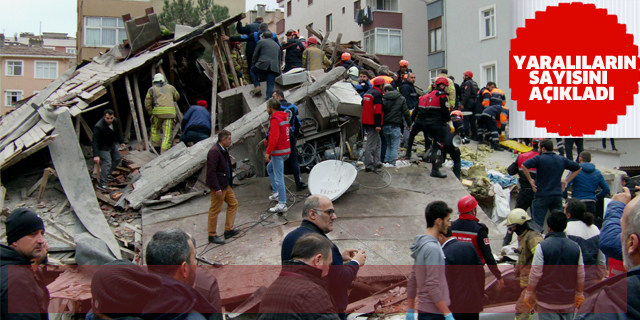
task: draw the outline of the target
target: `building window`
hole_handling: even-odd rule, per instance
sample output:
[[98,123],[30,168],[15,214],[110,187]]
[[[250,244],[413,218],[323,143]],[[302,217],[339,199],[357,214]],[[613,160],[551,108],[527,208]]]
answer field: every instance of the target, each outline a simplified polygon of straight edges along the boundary
[[436,82],[435,81],[438,75],[441,74],[443,69],[433,69],[435,70],[430,70],[429,76],[430,74],[430,80],[432,84]]
[[480,40],[496,37],[496,14],[495,16],[496,9],[496,5],[491,6],[480,9]]
[[292,1],[290,0],[287,3],[287,16],[291,16],[292,6]]
[[330,14],[326,16],[326,31],[328,32],[332,31],[332,14]]
[[76,49],[74,48],[66,48],[66,53],[72,54],[76,54]]
[[492,61],[480,65],[482,72],[482,85],[483,85],[490,81],[493,82],[497,83],[497,61]]
[[5,93],[5,100],[4,105],[7,106],[14,106],[16,102],[22,100],[23,95],[23,91],[19,90],[6,90]]
[[308,0],[308,5],[312,5],[313,4],[313,0]]
[[91,47],[111,47],[121,43],[127,38],[122,18],[110,17],[85,17],[85,28],[84,45]]
[[6,62],[5,71],[5,75],[10,76],[23,76],[23,61],[19,60],[7,60]]
[[361,4],[360,0],[356,1],[354,1],[354,20],[357,19],[357,13],[360,9],[361,8]]
[[52,62],[44,61],[35,61],[35,78],[40,79],[56,79],[58,76],[58,72],[57,70],[58,64],[56,61]]
[[371,6],[372,10],[386,11],[399,11],[398,8],[398,0],[367,0],[367,6]]
[[429,54],[434,53],[442,50],[442,17],[437,17],[439,18],[432,19],[428,21],[429,37]]
[[364,33],[365,50],[369,53],[384,55],[402,56],[402,30],[398,29],[375,28]]
[[346,12],[345,7],[342,7],[342,14],[346,14],[344,13]]

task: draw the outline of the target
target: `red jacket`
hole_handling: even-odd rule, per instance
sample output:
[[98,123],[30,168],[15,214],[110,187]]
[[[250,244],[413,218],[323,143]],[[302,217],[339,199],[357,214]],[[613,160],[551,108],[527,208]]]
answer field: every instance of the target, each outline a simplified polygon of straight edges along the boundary
[[271,115],[270,122],[270,126],[268,138],[269,139],[264,141],[267,146],[266,154],[274,156],[283,156],[291,153],[290,136],[290,126],[287,113],[282,111],[276,111]]
[[382,111],[382,91],[377,87],[373,87],[368,91],[367,91],[363,97],[362,104],[363,107],[361,120],[363,125],[367,125],[377,127],[382,127],[382,120],[383,116]]

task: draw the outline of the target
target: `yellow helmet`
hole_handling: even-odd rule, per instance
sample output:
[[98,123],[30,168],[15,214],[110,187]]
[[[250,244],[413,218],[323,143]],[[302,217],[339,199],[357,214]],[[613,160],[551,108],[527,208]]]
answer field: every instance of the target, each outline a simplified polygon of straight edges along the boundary
[[532,220],[531,218],[526,211],[520,208],[516,208],[511,211],[507,217],[507,226],[512,227],[510,226],[517,225],[523,225],[528,221]]

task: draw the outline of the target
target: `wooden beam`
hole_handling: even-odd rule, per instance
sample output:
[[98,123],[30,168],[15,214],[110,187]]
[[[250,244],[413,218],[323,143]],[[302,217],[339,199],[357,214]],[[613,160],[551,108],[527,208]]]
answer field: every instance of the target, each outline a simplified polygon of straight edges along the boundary
[[338,48],[340,42],[342,37],[342,33],[339,33],[336,39],[332,54],[331,55],[331,62],[334,63],[335,63],[336,60],[335,60]]
[[219,72],[221,80],[224,90],[228,90],[231,88],[229,83],[228,78],[225,67],[224,66],[224,60],[218,44],[217,41],[218,41],[218,37],[216,37],[215,40],[213,47],[216,56],[217,56]]
[[55,175],[54,173],[55,171],[50,168],[46,168],[40,185],[39,192],[37,198],[37,200],[39,203],[44,195],[45,190],[48,180],[51,175]]
[[213,61],[212,89],[211,110],[211,136],[215,136],[216,131],[215,130],[216,126],[217,106],[217,93],[218,71],[218,67],[216,54],[212,51]]
[[76,248],[76,244],[62,237],[61,237],[49,232],[47,232],[46,235],[51,237],[71,247]]
[[168,56],[169,60],[169,78],[170,84],[175,86],[175,61],[173,52],[169,52]]
[[330,31],[327,31],[325,34],[324,38],[322,40],[320,49],[322,50],[320,51],[324,51],[330,34]]
[[133,98],[131,86],[130,82],[129,77],[128,75],[125,75],[125,85],[129,102],[131,112],[131,116],[135,131],[138,144],[138,145],[143,141],[141,135],[136,109]]
[[311,24],[307,25],[306,24],[306,29],[312,34],[320,40],[322,41],[324,38],[323,36],[312,28],[311,29]]
[[123,133],[122,124],[123,119],[121,118],[117,104],[115,92],[112,84],[109,85],[109,89],[111,96],[112,103],[113,105],[113,109],[115,113],[115,115],[118,120],[118,128],[120,133],[122,137],[124,137]]
[[[102,103],[86,109],[82,110],[81,113],[85,113],[86,112],[91,111],[98,108],[108,104],[109,103],[108,101],[103,103]],[[120,123],[120,120],[118,120],[118,123]]]
[[[237,87],[241,85],[238,78],[237,74],[235,70],[235,66],[233,60],[232,58],[231,60],[231,51],[229,46],[229,42],[227,41],[220,40],[222,44],[223,48],[224,51],[227,57],[227,60],[230,70],[235,86]],[[220,28],[222,36],[223,35],[227,35],[224,29],[225,28]]]
[[129,114],[128,114],[125,128],[125,132],[124,138],[126,143],[129,143],[131,134],[132,118],[133,117]]
[[78,118],[80,123],[82,126],[82,127],[89,138],[89,139],[91,142],[93,138],[93,134],[91,129],[81,115],[77,115],[76,117]]
[[142,133],[144,144],[144,149],[147,150],[151,148],[148,137],[147,132],[142,103],[141,100],[139,87],[138,82],[137,71],[133,75],[134,93],[137,109],[140,115],[140,125]]

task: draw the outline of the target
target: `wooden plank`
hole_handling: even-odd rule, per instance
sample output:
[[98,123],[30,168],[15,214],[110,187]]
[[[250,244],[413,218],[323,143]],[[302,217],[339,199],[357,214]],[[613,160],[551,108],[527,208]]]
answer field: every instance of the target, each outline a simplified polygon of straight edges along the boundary
[[133,117],[129,114],[127,114],[127,119],[125,128],[125,132],[124,138],[126,143],[129,143],[131,134],[132,118]]
[[75,117],[82,113],[82,108],[81,110],[78,106],[74,106],[70,108],[69,111],[72,117]]
[[125,75],[125,85],[128,98],[130,107],[132,120],[134,127],[136,135],[138,145],[143,142],[141,135],[136,109],[133,98],[131,86],[130,82],[129,77],[128,75]]
[[110,103],[107,101],[102,103],[83,110],[82,109],[82,113],[85,113],[96,109],[104,106]]
[[88,125],[84,119],[81,115],[76,116],[79,120],[82,126],[90,141],[92,141],[93,137],[93,133],[91,129]]
[[320,46],[321,51],[324,51],[325,48],[330,34],[330,31],[327,31],[325,34],[324,38],[322,39],[321,48]]
[[218,44],[217,42],[217,38],[216,36],[215,40],[213,48],[214,48],[214,51],[217,56],[219,72],[219,78],[221,79],[223,86],[224,90],[228,90],[231,88],[229,83],[228,76],[226,70],[224,66],[224,60]]
[[339,33],[336,39],[332,54],[331,55],[331,59],[332,64],[334,64],[336,60],[335,60],[339,43],[340,43],[342,37],[342,33]]
[[13,155],[15,147],[13,142],[9,144],[3,149],[3,156],[4,157],[0,158],[4,162],[10,158]]
[[54,130],[55,128],[54,126],[48,123],[43,120],[42,120],[38,123],[38,127],[46,134],[47,134]]
[[212,52],[213,60],[212,91],[212,96],[210,110],[211,108],[211,136],[214,136],[216,132],[215,130],[216,126],[217,106],[217,93],[218,71],[218,67],[216,54]]
[[37,200],[39,203],[44,195],[44,194],[48,181],[49,178],[52,174],[53,169],[49,168],[47,168],[42,178],[41,184],[40,184]]
[[[233,60],[232,58],[231,60],[231,52],[228,41],[224,41],[220,40],[221,41],[224,52],[226,54],[227,60],[229,66],[233,81],[236,86],[237,87],[241,85],[238,78],[237,74],[235,70],[235,66]],[[221,35],[227,35],[224,29],[225,28],[221,28],[220,27]],[[213,106],[213,101],[212,104]]]
[[27,157],[52,143],[57,135],[49,136],[32,147],[23,151],[23,152],[7,162],[3,163],[0,167],[0,170],[4,170],[8,168],[23,159]]
[[6,194],[6,188],[4,186],[0,185],[0,210],[2,210],[4,209],[4,205]]
[[[114,89],[112,84],[109,85],[109,90],[111,95],[111,99],[116,118],[117,118],[118,125],[118,129],[121,136],[124,137],[123,133],[122,124],[122,120],[123,120],[120,116],[119,110],[117,105],[117,101]],[[127,141],[128,143],[128,138]]]
[[14,141],[15,147],[16,152],[20,151],[24,148],[24,144],[21,139],[17,139]]
[[149,148],[153,149],[150,144],[148,138],[146,125],[144,115],[140,92],[138,82],[137,71],[133,75],[134,93],[137,109],[140,115],[140,125],[144,142],[143,147],[145,150],[149,150]]
[[35,140],[35,139],[31,133],[31,131],[27,131],[22,137],[23,139],[25,148],[28,148],[37,143],[39,141]]
[[307,25],[306,24],[306,29],[317,38],[322,41],[324,38],[321,34],[317,32],[312,28],[311,29],[311,24]]

